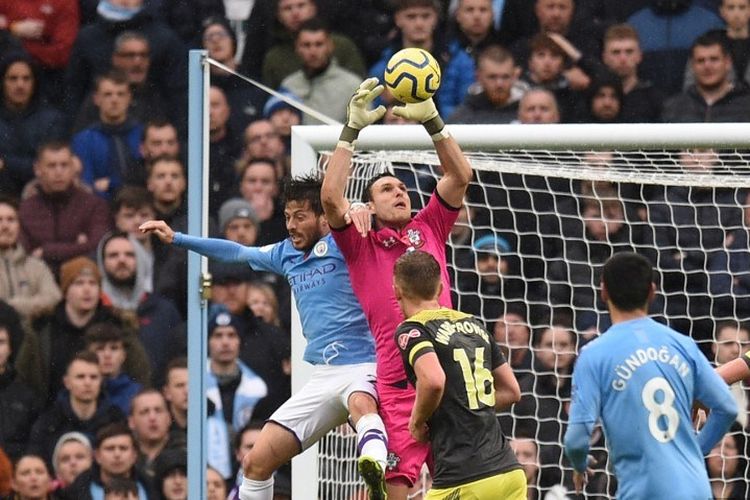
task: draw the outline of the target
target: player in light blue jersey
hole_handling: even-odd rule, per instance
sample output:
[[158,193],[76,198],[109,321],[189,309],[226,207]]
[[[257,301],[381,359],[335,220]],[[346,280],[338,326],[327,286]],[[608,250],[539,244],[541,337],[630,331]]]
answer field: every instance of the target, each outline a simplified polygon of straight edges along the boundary
[[357,431],[360,470],[368,485],[371,499],[385,499],[386,436],[384,425],[377,411],[377,397],[375,389],[375,358],[374,341],[360,305],[352,290],[346,263],[329,231],[320,200],[321,181],[315,177],[304,177],[288,181],[284,188],[286,226],[290,237],[280,242],[262,247],[247,247],[227,240],[195,237],[175,232],[163,221],[148,221],[141,226],[142,232],[153,232],[164,242],[185,248],[222,262],[242,262],[257,270],[274,272],[285,276],[293,290],[305,337],[309,341],[303,358],[315,366],[314,374],[304,387],[280,407],[267,422],[252,449],[243,459],[244,478],[240,487],[240,500],[271,500],[273,493],[273,472],[336,427],[346,422],[350,414]]
[[[601,421],[618,481],[618,498],[623,500],[669,498],[705,500],[713,498],[703,458],[723,436],[737,415],[737,406],[726,385],[712,368],[693,340],[647,317],[648,306],[655,293],[651,264],[638,254],[622,252],[614,255],[603,267],[601,295],[610,312],[612,326],[601,336],[582,349],[573,372],[573,394],[568,428],[565,437],[565,451],[574,467],[576,488],[580,492],[584,486],[590,436],[597,421]],[[697,435],[692,427],[691,409],[695,399],[711,410],[705,425]]]

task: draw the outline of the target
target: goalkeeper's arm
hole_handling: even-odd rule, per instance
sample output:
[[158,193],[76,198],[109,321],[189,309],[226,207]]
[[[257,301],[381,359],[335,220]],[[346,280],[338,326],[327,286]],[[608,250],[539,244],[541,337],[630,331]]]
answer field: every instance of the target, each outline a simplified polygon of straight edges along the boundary
[[411,103],[393,108],[394,114],[410,120],[415,120],[421,122],[434,141],[437,154],[444,172],[436,187],[438,193],[443,200],[451,206],[457,208],[461,207],[467,189],[473,175],[471,166],[461,150],[458,144],[445,129],[445,125],[437,110],[432,98],[416,103]]
[[327,169],[321,190],[321,200],[329,225],[334,228],[340,228],[346,225],[346,213],[350,205],[345,196],[345,191],[354,148],[354,142],[358,137],[360,130],[382,118],[385,113],[385,108],[380,106],[374,110],[368,109],[372,102],[385,90],[376,78],[370,78],[362,82],[350,100],[347,109],[347,122],[342,131],[336,148],[332,156]]

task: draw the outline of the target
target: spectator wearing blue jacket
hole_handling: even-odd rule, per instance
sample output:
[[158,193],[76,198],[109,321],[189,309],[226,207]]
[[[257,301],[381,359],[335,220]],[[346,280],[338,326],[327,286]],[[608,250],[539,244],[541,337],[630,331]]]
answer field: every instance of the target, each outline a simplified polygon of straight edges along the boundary
[[83,167],[82,180],[93,187],[95,193],[106,199],[111,199],[123,183],[123,179],[133,176],[132,170],[140,169],[140,143],[143,133],[143,126],[128,115],[132,94],[127,78],[123,73],[114,70],[109,73],[96,79],[94,102],[99,111],[99,121],[77,133],[72,139],[72,148],[81,161]]
[[493,24],[493,0],[458,0],[458,4],[453,21],[451,23],[447,44],[449,60],[445,66],[441,81],[441,89],[436,95],[441,112],[445,116],[449,116],[458,105],[462,102],[470,87],[476,80],[475,74],[476,68],[476,54],[483,48],[494,43],[498,43],[498,36]]
[[[128,335],[120,326],[112,323],[97,323],[86,329],[85,340],[86,349],[96,354],[99,360],[99,366],[103,379],[104,391],[111,403],[117,406],[126,414],[130,413],[131,400],[144,387],[139,381],[148,383],[150,371],[149,361],[146,353],[140,341],[132,335]],[[140,374],[138,379],[133,375]]]

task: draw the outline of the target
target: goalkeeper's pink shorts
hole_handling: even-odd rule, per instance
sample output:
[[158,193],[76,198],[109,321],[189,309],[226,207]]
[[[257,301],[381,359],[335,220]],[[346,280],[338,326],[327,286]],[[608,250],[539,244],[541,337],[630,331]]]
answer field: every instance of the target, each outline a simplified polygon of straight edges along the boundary
[[385,475],[386,481],[398,481],[412,486],[418,481],[424,462],[432,471],[431,450],[429,443],[421,443],[414,440],[411,436],[408,428],[411,412],[415,399],[415,390],[410,384],[405,388],[396,387],[385,384],[377,384],[377,388],[380,406],[380,414],[386,430],[388,439],[388,464]]

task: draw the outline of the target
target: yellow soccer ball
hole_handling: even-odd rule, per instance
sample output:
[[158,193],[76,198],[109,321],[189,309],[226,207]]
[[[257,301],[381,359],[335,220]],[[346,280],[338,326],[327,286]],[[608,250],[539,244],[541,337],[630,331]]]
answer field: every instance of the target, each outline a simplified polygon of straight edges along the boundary
[[387,88],[395,98],[403,103],[414,103],[423,101],[433,96],[439,87],[441,79],[440,67],[435,59],[428,51],[417,48],[405,48],[394,54],[387,63],[384,75],[384,80]]

